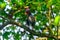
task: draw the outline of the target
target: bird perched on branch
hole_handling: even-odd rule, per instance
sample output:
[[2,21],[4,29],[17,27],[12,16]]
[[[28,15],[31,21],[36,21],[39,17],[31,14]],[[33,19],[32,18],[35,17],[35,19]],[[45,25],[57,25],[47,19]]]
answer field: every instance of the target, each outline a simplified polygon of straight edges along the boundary
[[30,8],[29,10],[29,6],[26,6],[25,9],[25,14],[27,17],[26,23],[29,27],[31,25],[33,28],[35,25],[35,18],[31,13]]

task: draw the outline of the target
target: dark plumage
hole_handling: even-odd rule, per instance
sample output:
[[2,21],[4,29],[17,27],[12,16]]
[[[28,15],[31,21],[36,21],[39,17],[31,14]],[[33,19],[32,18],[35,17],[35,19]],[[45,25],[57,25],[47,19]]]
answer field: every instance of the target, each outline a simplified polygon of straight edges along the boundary
[[29,27],[29,25],[34,26],[35,24],[35,18],[31,13],[30,9],[28,8],[27,7],[25,12],[27,16],[26,23]]

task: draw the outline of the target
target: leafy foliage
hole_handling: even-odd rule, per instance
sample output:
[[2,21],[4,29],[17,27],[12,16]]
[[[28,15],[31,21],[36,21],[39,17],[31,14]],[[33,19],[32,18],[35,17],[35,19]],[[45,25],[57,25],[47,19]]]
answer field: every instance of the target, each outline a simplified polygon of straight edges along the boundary
[[[49,34],[51,34],[52,35],[50,32],[50,31],[53,32],[53,35],[57,36],[57,35],[54,35],[57,34],[57,32],[56,29],[54,31],[52,27],[56,28],[55,26],[57,26],[60,25],[60,24],[57,23],[60,23],[59,19],[60,20],[60,0],[23,0],[23,1],[22,0],[12,0],[10,1],[10,0],[7,0],[7,2],[4,1],[3,0],[0,0],[0,16],[2,16],[8,19],[8,20],[13,20],[22,24],[22,25],[24,25],[25,20],[26,21],[27,16],[25,15],[25,8],[24,8],[25,6],[29,6],[30,7],[31,12],[36,17],[36,24],[34,28],[36,32],[38,30],[38,31],[41,30],[42,32],[44,32],[42,33],[43,34],[43,33],[46,34],[46,31],[45,30],[49,30],[48,32],[49,32]],[[14,31],[16,29],[16,27],[18,28],[17,26],[14,26],[15,24],[12,24],[12,26],[11,27],[9,26],[9,27],[5,28],[5,30],[8,30],[3,34],[2,35],[4,38],[8,40],[8,35],[11,34],[11,33],[14,35],[14,39],[17,40],[21,39],[21,36],[22,34],[20,34],[18,32],[16,33],[14,32],[12,33],[12,31]],[[0,17],[0,24],[2,22],[2,25],[4,25],[5,22],[7,21],[4,18],[1,19]],[[23,34],[26,34],[26,32],[27,30],[25,30],[25,32],[23,32]],[[48,29],[47,27],[50,27],[51,28],[51,30]],[[11,29],[11,31],[10,32],[6,32]],[[11,16],[10,15],[12,15],[14,17],[10,18]],[[34,36],[34,35],[31,35],[31,36]],[[55,31],[56,33],[54,34]],[[12,22],[12,23],[14,23]],[[50,38],[49,39],[50,40]],[[37,11],[37,12],[36,12]],[[59,15],[59,16],[58,15]],[[58,25],[57,24],[58,24]],[[52,26],[53,25],[53,26]],[[3,29],[2,29],[3,30]],[[52,31],[51,31],[52,30]],[[21,31],[20,32],[21,32]],[[28,35],[28,34],[27,34]],[[51,39],[52,40],[52,39]]]

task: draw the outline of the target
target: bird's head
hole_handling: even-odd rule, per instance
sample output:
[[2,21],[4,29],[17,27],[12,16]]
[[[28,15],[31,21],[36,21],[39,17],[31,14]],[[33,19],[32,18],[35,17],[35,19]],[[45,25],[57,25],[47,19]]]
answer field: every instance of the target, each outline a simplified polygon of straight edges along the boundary
[[31,13],[28,5],[27,7],[26,5],[25,10],[25,15],[30,15]]

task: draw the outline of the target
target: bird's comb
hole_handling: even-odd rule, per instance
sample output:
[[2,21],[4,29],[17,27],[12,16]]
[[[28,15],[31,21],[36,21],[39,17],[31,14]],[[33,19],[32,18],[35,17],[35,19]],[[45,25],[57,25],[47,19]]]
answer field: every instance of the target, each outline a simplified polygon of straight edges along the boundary
[[29,8],[29,6],[25,6],[24,8]]

